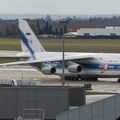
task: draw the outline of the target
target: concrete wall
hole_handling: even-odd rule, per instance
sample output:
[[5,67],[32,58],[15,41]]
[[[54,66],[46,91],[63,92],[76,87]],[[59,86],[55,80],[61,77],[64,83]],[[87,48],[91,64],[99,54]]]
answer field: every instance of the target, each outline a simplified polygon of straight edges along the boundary
[[[55,119],[56,115],[56,114],[69,110],[69,99],[70,89],[74,89],[76,88],[66,87],[29,87],[0,87],[0,119],[10,119],[16,118],[23,115],[23,110],[26,109],[41,109],[45,111],[45,118],[48,119]],[[82,100],[82,96],[81,99],[79,96],[76,98],[80,98],[81,100],[80,99],[79,102],[85,100],[83,96],[83,100]],[[72,99],[74,99],[73,96]],[[82,104],[81,103],[77,103],[80,104]],[[83,93],[84,95],[84,90]],[[82,92],[81,93],[82,95]]]
[[70,89],[69,92],[69,106],[80,106],[85,105],[86,100],[84,99],[86,99],[85,96],[85,91],[84,87],[77,87],[73,89]]
[[97,102],[87,105],[80,107],[79,108],[68,111],[61,114],[58,114],[56,118],[58,120],[118,120],[116,119],[120,117],[120,95],[116,95],[116,96],[111,97]]

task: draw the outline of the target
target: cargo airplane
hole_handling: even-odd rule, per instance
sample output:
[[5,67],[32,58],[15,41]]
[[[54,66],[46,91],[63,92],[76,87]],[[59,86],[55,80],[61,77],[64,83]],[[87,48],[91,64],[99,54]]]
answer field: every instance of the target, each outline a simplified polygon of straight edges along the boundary
[[[108,53],[81,53],[69,52],[65,52],[65,79],[70,80],[90,80],[97,81],[98,78],[120,78],[120,54]],[[62,77],[62,53],[60,52],[51,52],[45,51],[45,50],[38,39],[37,38],[27,22],[28,21],[23,20],[19,20],[19,34],[22,48],[22,52],[12,56],[0,56],[1,57],[7,57],[18,58],[22,61],[12,62],[0,64],[0,66],[20,65],[30,65],[32,66],[43,73],[43,74],[50,75],[57,75],[61,77]]]

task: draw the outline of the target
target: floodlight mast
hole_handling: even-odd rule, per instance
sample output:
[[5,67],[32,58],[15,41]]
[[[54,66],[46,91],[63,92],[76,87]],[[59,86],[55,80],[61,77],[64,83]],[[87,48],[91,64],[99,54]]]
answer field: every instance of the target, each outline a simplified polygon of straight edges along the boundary
[[67,19],[64,19],[60,20],[60,23],[62,27],[62,78],[61,79],[63,88],[65,85],[65,64],[64,53],[65,55],[64,46],[64,38],[65,40],[64,36],[65,30],[65,26],[67,25],[68,21]]

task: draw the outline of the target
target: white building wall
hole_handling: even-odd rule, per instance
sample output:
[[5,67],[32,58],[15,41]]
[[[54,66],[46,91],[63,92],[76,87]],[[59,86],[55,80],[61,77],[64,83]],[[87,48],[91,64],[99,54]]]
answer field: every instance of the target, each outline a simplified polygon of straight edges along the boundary
[[79,28],[81,29],[77,30],[77,34],[80,36],[84,36],[86,33],[90,35],[90,36],[94,36],[103,35],[108,36],[112,34],[120,35],[120,28]]

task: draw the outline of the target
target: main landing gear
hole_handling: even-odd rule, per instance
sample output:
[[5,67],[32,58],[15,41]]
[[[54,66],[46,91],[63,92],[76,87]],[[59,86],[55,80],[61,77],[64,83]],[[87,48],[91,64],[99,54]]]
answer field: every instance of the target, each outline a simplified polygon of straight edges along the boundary
[[85,77],[73,76],[65,76],[65,80],[72,80],[79,81],[77,80],[84,81],[98,81],[98,78],[96,77]]

